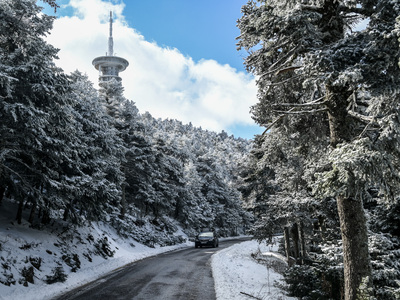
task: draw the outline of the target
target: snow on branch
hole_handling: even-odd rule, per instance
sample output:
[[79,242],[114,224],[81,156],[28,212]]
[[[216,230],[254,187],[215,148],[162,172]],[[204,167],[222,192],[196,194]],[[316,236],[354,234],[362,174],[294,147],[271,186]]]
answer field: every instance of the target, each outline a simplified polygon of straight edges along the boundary
[[321,100],[325,98],[326,97],[321,97],[311,102],[305,103],[284,103],[276,104],[272,105],[278,107],[280,106],[295,107],[302,107],[319,106],[323,105],[327,102],[326,101],[318,102]]
[[274,110],[274,112],[284,114],[310,114],[322,112],[328,111],[328,109],[327,108],[324,108],[320,109],[307,110],[297,111],[286,111]]
[[374,117],[370,116],[366,116],[350,110],[349,112],[348,110],[348,114],[353,117],[365,123],[370,123],[374,121]]
[[268,84],[265,85],[268,86],[276,86],[280,85],[289,81],[300,77],[300,75],[297,75],[286,79],[282,81],[276,82],[272,82]]
[[289,67],[283,68],[279,70],[274,74],[276,75],[280,75],[280,74],[295,70],[301,68],[301,66],[291,66]]
[[[373,11],[371,9],[367,9],[363,7],[362,7],[339,5],[338,7],[338,11],[340,12],[349,13],[353,13],[365,16],[369,16],[372,15]],[[324,13],[325,9],[326,8],[318,6],[312,5],[307,5],[301,4],[303,5],[300,5],[301,10],[306,11],[310,11],[320,13]]]
[[[323,112],[327,111],[327,108],[317,109],[306,111],[295,111],[296,107],[292,107],[290,110],[286,111],[282,111],[274,110],[274,112],[281,113],[277,118],[268,125],[262,134],[263,135],[271,129],[272,127],[286,116],[292,114],[309,114]],[[318,103],[318,105],[324,104],[322,103]],[[310,103],[309,103],[310,105],[312,104]]]

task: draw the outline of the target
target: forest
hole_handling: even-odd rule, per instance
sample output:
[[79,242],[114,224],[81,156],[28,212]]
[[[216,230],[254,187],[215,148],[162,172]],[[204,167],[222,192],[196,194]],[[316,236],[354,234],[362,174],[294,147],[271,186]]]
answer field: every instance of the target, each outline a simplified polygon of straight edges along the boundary
[[19,224],[24,220],[29,222],[33,228],[40,228],[58,220],[75,225],[93,221],[108,221],[121,235],[130,236],[143,243],[150,245],[164,245],[177,243],[173,236],[174,222],[180,224],[189,236],[204,228],[215,228],[222,236],[242,233],[253,217],[242,208],[240,194],[235,186],[239,180],[236,170],[252,146],[249,141],[231,136],[224,132],[219,133],[211,132],[174,120],[155,119],[148,112],[141,114],[133,101],[124,98],[122,84],[115,79],[103,84],[98,91],[86,77],[78,71],[68,75],[56,66],[58,50],[46,43],[44,37],[51,29],[53,18],[41,13],[41,8],[32,1],[16,1],[1,1],[0,6],[1,21],[0,26],[0,118],[1,122],[0,167],[0,202],[3,207],[11,203],[18,203],[15,214],[8,217]]
[[[29,223],[32,228],[43,230],[58,223],[71,228],[93,222],[106,222],[120,234],[152,247],[176,244],[183,241],[175,234],[178,224],[189,237],[203,228],[214,228],[223,236],[251,233],[258,241],[269,242],[275,234],[282,234],[281,252],[287,257],[288,267],[284,273],[285,282],[279,285],[288,295],[302,299],[400,299],[400,67],[400,2],[389,0],[348,1],[324,0],[285,1],[275,0],[248,1],[237,24],[239,29],[238,48],[248,52],[245,62],[246,70],[257,78],[258,103],[251,108],[252,118],[266,130],[251,141],[205,130],[174,120],[155,119],[148,112],[140,113],[134,102],[123,97],[123,85],[115,79],[97,88],[79,71],[67,75],[56,66],[58,50],[46,43],[44,37],[51,29],[53,18],[43,14],[32,0],[7,0],[0,3],[0,212],[15,208],[7,218],[12,222]],[[44,1],[56,7],[56,1]],[[6,268],[0,280],[4,284]],[[364,21],[365,27],[356,27]]]

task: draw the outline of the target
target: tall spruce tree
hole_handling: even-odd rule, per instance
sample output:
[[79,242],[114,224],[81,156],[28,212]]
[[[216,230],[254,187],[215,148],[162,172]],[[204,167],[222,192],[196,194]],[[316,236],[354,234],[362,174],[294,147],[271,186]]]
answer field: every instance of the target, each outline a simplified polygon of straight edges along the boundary
[[6,0],[0,2],[0,129],[1,133],[0,160],[0,196],[2,198],[5,190],[20,203],[17,215],[18,222],[21,222],[22,208],[24,201],[37,201],[31,199],[38,199],[44,208],[60,206],[59,197],[51,193],[52,188],[57,186],[59,178],[57,166],[59,158],[52,156],[45,162],[48,157],[46,147],[50,146],[62,151],[59,132],[54,126],[57,119],[63,124],[67,120],[68,108],[68,101],[62,95],[69,90],[67,77],[55,65],[53,61],[57,56],[58,50],[45,42],[43,37],[51,30],[53,18],[40,13],[41,9],[33,1],[23,0]]
[[[109,117],[111,117],[109,120],[111,126],[118,130],[118,134],[121,138],[125,129],[124,123],[122,118],[121,120],[121,115],[123,107],[123,103],[127,101],[123,95],[124,90],[121,82],[114,78],[113,77],[110,81],[100,82],[99,96],[100,102]],[[120,207],[120,217],[124,218],[126,211],[127,206],[126,199],[126,194],[125,189],[127,184],[123,182],[120,188],[122,191]],[[125,157],[121,157],[121,172],[126,173],[125,167],[123,165],[125,161]],[[124,150],[125,154],[126,154],[126,149]]]
[[[279,162],[290,172],[281,172],[280,180],[288,191],[294,192],[293,187],[313,190],[313,196],[336,197],[343,242],[345,290],[345,299],[368,299],[373,296],[366,221],[362,202],[370,187],[377,187],[390,203],[398,195],[399,179],[399,118],[400,82],[398,28],[396,20],[400,12],[400,2],[387,0],[347,1],[326,0],[302,1],[249,1],[242,9],[243,16],[237,23],[241,31],[238,46],[250,51],[245,63],[248,70],[258,76],[259,102],[252,109],[254,120],[267,128],[263,138],[280,142],[276,145],[265,143],[266,161]],[[361,19],[369,22],[364,30],[355,30],[355,26]],[[294,156],[299,159],[290,162],[289,158]]]
[[95,220],[104,216],[108,210],[120,209],[121,189],[124,179],[124,175],[121,171],[121,162],[124,158],[125,148],[117,130],[111,124],[113,120],[106,112],[100,102],[96,90],[86,76],[77,71],[70,75],[72,91],[65,96],[70,99],[73,110],[70,120],[74,125],[75,131],[71,134],[71,139],[68,144],[72,150],[70,155],[64,159],[62,172],[65,183],[63,186],[70,187],[72,191],[68,192],[68,201],[64,211],[64,218],[70,217],[73,221],[78,219],[77,212],[81,213],[86,219]]

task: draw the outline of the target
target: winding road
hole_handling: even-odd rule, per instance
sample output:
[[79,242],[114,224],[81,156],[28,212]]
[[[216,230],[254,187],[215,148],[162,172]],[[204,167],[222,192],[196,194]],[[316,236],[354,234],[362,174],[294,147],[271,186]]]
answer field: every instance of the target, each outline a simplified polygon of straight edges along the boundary
[[210,261],[211,256],[217,251],[247,239],[236,239],[230,240],[220,241],[220,248],[187,248],[159,255],[138,261],[128,265],[93,282],[73,290],[55,299],[58,300],[86,300],[90,299],[103,300],[124,300],[128,299],[147,300],[154,300],[183,299],[187,300],[196,299],[216,299]]

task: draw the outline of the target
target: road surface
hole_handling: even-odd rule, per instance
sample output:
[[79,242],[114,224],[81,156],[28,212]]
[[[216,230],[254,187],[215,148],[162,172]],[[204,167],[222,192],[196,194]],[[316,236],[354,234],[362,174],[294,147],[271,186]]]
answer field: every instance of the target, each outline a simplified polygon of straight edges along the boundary
[[237,239],[233,240],[220,241],[219,248],[201,248],[195,249],[194,247],[162,254],[135,262],[115,272],[109,274],[93,282],[71,291],[64,295],[54,299],[61,300],[87,300],[91,299],[102,300],[124,300],[128,299],[143,300],[154,300],[183,299],[187,300],[196,299],[216,299],[210,263],[210,257],[217,251],[247,239]]

